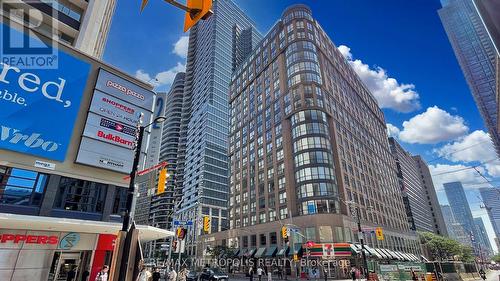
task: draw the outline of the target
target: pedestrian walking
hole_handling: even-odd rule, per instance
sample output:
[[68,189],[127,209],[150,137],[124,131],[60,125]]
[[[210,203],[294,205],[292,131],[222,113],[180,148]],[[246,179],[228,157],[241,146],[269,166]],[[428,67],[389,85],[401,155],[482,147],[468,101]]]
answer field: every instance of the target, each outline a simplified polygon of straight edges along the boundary
[[350,276],[351,274],[352,281],[356,281],[357,277],[356,279],[357,275],[356,277],[357,273],[357,270],[355,266],[352,266],[350,272]]
[[253,281],[253,273],[254,275],[253,267],[249,267],[248,275],[250,279],[250,281]]
[[281,267],[278,267],[278,277],[279,279],[283,279],[283,272]]
[[152,275],[150,271],[143,265],[140,265],[139,267],[140,271],[136,279],[136,281],[151,281]]
[[417,281],[419,280],[417,275],[413,269],[411,269],[411,275],[412,281]]
[[189,275],[189,270],[187,270],[186,266],[183,266],[183,267],[178,274],[178,281],[186,281],[187,279],[188,273]]
[[152,281],[159,281],[161,277],[161,273],[160,273],[158,268],[154,268],[154,272],[152,274]]
[[87,281],[89,277],[90,273],[88,268],[86,268],[86,270],[82,273],[81,280],[82,281]]
[[262,281],[262,277],[263,273],[264,273],[262,268],[259,266],[257,269],[258,280],[261,281]]
[[106,281],[108,280],[108,276],[109,266],[105,265],[104,265],[101,270],[102,271],[99,271],[96,277],[95,281]]
[[326,268],[324,267],[323,269],[324,281],[327,281],[328,276],[328,272]]
[[172,270],[169,272],[168,281],[176,281],[177,279],[177,273],[173,267]]
[[272,281],[272,273],[273,272],[269,271],[267,273],[267,281]]

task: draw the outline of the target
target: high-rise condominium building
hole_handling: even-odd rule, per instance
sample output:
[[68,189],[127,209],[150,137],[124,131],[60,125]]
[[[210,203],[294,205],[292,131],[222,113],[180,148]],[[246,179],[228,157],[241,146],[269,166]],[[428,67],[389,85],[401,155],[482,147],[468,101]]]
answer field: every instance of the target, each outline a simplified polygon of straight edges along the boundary
[[498,106],[496,94],[497,87],[496,82],[496,68],[498,52],[483,19],[474,2],[480,3],[488,1],[459,0],[442,1],[443,6],[439,11],[440,17],[454,51],[468,84],[480,113],[485,123],[491,137],[496,147],[497,155],[500,150],[500,140],[498,130]]
[[[465,192],[461,182],[451,182],[443,184],[447,198],[449,202],[455,221],[463,227],[466,234],[468,238],[468,244],[472,244],[471,240],[471,236],[478,237],[469,204],[467,200]],[[464,240],[467,241],[467,239]]]
[[[213,2],[213,8],[214,14],[208,19],[197,24],[190,32],[183,101],[183,109],[180,130],[176,182],[177,188],[182,189],[182,201],[175,217],[185,220],[193,220],[201,218],[202,214],[211,216],[212,232],[227,228],[227,206],[229,189],[228,156],[229,110],[228,96],[232,70],[245,58],[260,38],[252,21],[230,0],[218,0]],[[187,235],[187,254],[194,253],[196,249],[195,239],[201,232],[201,228],[191,228]]]
[[430,210],[432,221],[434,228],[434,232],[437,234],[447,236],[447,229],[439,202],[433,182],[428,165],[422,158],[420,155],[414,155],[413,158],[417,165],[418,170],[420,174],[420,179],[425,192],[425,197]]
[[78,49],[91,56],[98,58],[102,58],[116,4],[116,0],[90,0],[86,1],[76,0],[41,0],[37,1],[29,0],[5,0],[0,2],[1,11],[7,18],[21,22],[29,22],[29,27],[43,34],[52,38],[56,38],[61,42],[68,44]]
[[480,193],[483,200],[484,206],[482,206],[486,208],[487,212],[495,233],[495,242],[500,250],[500,244],[498,240],[500,237],[500,190],[497,188],[481,188]]
[[493,250],[486,231],[483,220],[481,217],[478,217],[474,218],[474,223],[477,230],[477,232],[479,236],[475,238],[480,246],[480,248],[476,249],[483,255],[491,255],[493,252]]
[[369,245],[417,253],[419,248],[414,234],[409,229],[396,175],[396,166],[390,152],[386,134],[384,117],[374,98],[312,15],[310,9],[303,5],[295,5],[287,9],[279,20],[246,60],[233,72],[230,90],[231,125],[230,136],[230,230],[216,235],[216,242],[238,247],[244,252],[259,248],[281,247],[278,241],[280,225],[292,224],[299,229],[300,235],[293,235],[296,244],[308,240],[319,242],[357,242],[355,216],[358,207],[363,227],[384,227],[385,240],[377,241],[374,234],[366,234],[365,240]]
[[425,190],[421,180],[420,172],[416,162],[408,151],[404,150],[398,142],[390,136],[389,141],[391,152],[396,162],[398,179],[401,192],[402,193],[409,225],[412,230],[425,231],[434,232],[434,226],[429,205],[425,194]]
[[149,216],[150,222],[159,227],[165,229],[170,229],[176,196],[175,192],[177,191],[175,184],[175,179],[177,164],[177,155],[180,133],[180,129],[182,109],[182,105],[184,93],[184,83],[185,73],[180,71],[175,77],[170,90],[167,94],[165,102],[162,106],[165,107],[165,114],[166,120],[163,124],[163,132],[161,141],[160,158],[160,162],[166,162],[168,174],[172,175],[167,179],[165,192],[159,195],[152,196]]
[[451,206],[447,205],[440,205],[441,208],[444,220],[446,225],[448,236],[453,239],[465,245],[469,245],[471,244],[470,235],[467,235],[462,225],[455,220]]

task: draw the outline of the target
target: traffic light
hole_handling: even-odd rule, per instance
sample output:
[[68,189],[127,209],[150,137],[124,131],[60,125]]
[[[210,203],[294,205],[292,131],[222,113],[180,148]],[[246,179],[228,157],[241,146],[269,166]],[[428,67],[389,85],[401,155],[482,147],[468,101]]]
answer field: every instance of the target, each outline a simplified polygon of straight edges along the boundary
[[141,7],[141,13],[143,11],[149,0],[142,0]]
[[187,0],[186,6],[192,11],[185,14],[184,29],[184,33],[188,30],[193,26],[200,20],[203,19],[205,20],[213,14],[212,7],[212,0]]
[[286,226],[282,226],[281,231],[281,235],[282,237],[284,242],[287,243],[288,243],[289,239],[288,230]]
[[211,221],[209,216],[204,216],[203,219],[203,229],[205,233],[209,233],[211,228]]
[[165,188],[168,175],[167,174],[167,170],[168,169],[165,168],[161,169],[159,174],[157,191],[157,195],[161,194],[165,192]]
[[183,227],[178,227],[177,230],[177,236],[178,240],[183,240],[185,238],[187,230]]
[[382,227],[377,227],[375,230],[375,232],[377,240],[384,240],[384,236]]
[[[163,0],[166,2],[176,7],[186,11],[184,25],[184,33],[197,23],[201,19],[205,20],[213,14],[213,12],[211,9],[213,0],[187,0],[186,6],[174,0]],[[148,3],[148,0],[141,0],[141,13],[145,7]]]

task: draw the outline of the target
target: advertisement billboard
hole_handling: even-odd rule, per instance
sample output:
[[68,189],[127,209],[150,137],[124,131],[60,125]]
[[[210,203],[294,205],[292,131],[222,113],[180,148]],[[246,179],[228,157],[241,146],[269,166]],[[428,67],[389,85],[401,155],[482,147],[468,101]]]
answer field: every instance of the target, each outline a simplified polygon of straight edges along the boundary
[[[84,129],[76,161],[78,163],[124,173],[130,173],[132,167],[137,131],[137,126],[141,115],[144,126],[152,121],[153,111],[153,102],[155,98],[155,93],[102,69],[100,69]],[[144,152],[150,132],[146,132],[143,149]]]
[[[69,143],[89,74],[90,64],[60,50],[59,50],[58,67],[54,69],[21,67],[18,63],[15,67],[7,61],[0,63],[0,149],[4,149],[64,162]],[[2,30],[6,30],[18,36],[29,37],[4,24],[0,23]]]

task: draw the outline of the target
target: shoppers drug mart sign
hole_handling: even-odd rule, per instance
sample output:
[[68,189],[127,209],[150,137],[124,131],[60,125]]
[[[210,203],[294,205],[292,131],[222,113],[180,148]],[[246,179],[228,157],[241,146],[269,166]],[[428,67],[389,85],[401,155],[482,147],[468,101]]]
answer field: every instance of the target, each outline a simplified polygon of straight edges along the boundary
[[[58,67],[54,69],[34,69],[18,65],[14,66],[4,62],[0,62],[0,149],[4,149],[37,156],[53,160],[64,161],[73,128],[89,73],[90,64],[58,49],[59,57]],[[29,36],[0,23],[2,30],[7,30],[19,36]]]

